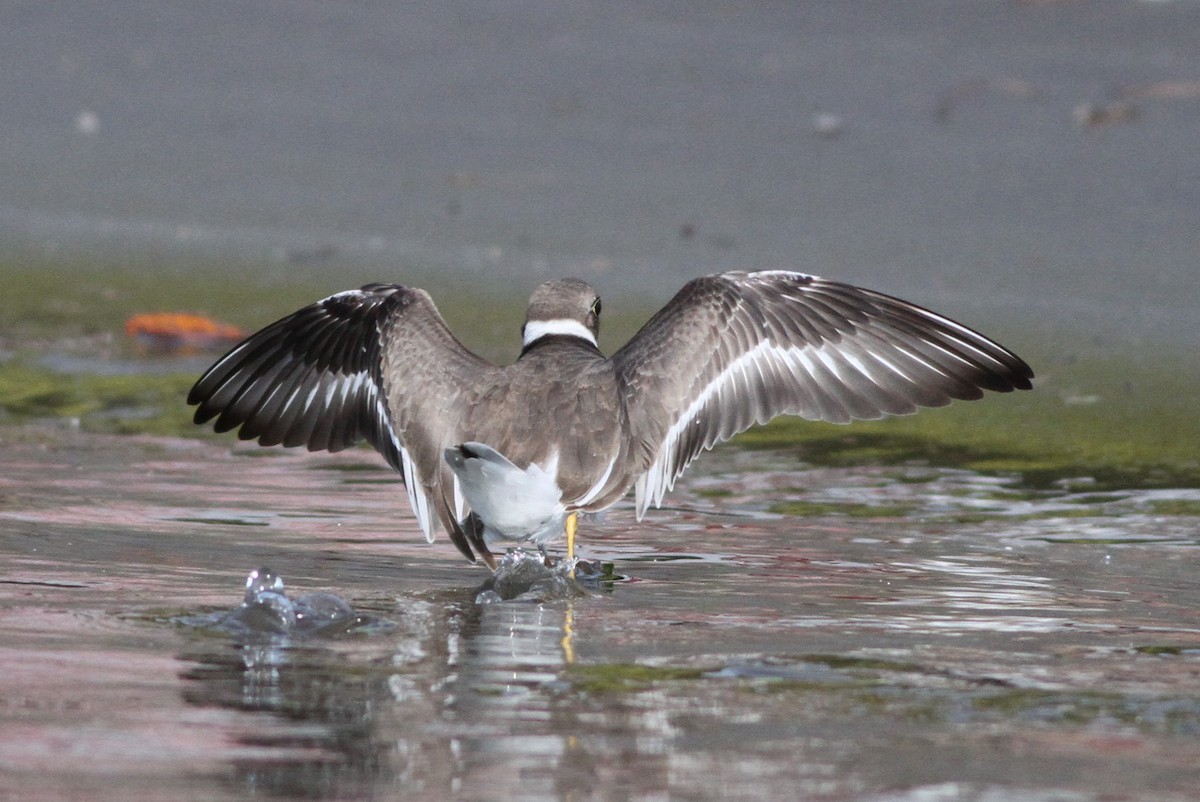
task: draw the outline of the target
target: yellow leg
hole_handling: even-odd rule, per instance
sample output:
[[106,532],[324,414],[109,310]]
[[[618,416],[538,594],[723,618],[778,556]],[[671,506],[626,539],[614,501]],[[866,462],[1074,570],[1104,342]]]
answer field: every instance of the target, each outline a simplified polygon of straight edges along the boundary
[[574,631],[573,630],[573,609],[569,601],[564,612],[563,629],[563,636],[561,640],[561,645],[564,657],[564,663],[569,666],[574,664],[575,660],[575,654],[573,644]]
[[575,538],[577,527],[577,513],[572,512],[566,519],[565,525],[567,544],[567,558],[569,562],[574,559],[574,550]]

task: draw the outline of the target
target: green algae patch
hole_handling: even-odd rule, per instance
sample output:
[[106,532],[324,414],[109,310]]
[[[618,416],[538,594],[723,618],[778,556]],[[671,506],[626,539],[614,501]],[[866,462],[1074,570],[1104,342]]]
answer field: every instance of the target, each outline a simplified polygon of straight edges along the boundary
[[148,256],[117,262],[80,259],[76,261],[16,260],[0,265],[4,303],[0,307],[0,337],[21,342],[122,331],[125,320],[136,313],[191,312],[252,329],[257,328],[337,290],[357,286],[357,276],[349,282],[285,264],[265,263],[218,267],[206,262],[161,264]]
[[798,659],[804,662],[822,665],[832,669],[847,670],[882,671],[904,673],[923,673],[927,670],[921,664],[909,662],[888,660],[887,659],[830,654],[810,654],[800,656]]
[[[90,261],[45,263],[28,260],[0,265],[0,290],[5,302],[0,305],[0,425],[58,422],[90,432],[203,436],[211,429],[193,425],[185,396],[203,368],[178,369],[147,358],[144,371],[137,368],[142,356],[124,334],[125,320],[138,313],[181,312],[200,314],[253,331],[334,292],[373,280],[398,279],[384,271],[331,276],[278,264],[257,264],[238,269],[202,264],[95,263]],[[438,293],[447,297],[443,310],[457,334],[492,360],[516,356],[525,297],[506,302],[469,295]],[[202,365],[219,357],[221,348],[189,360]],[[60,370],[58,356],[74,367]],[[120,375],[107,368],[120,360]],[[500,353],[504,344],[511,345],[512,354]]]
[[1148,509],[1152,514],[1160,516],[1187,516],[1200,517],[1200,501],[1185,499],[1161,499],[1152,501],[1148,505]]
[[996,716],[1070,726],[1089,726],[1114,722],[1143,732],[1193,735],[1200,726],[1200,706],[1195,698],[1188,696],[1170,696],[1162,697],[1118,694],[1100,691],[1069,691],[1034,689],[1013,689],[980,697],[973,700],[973,709],[984,717]]
[[1172,656],[1195,655],[1200,656],[1200,643],[1188,646],[1174,645],[1143,645],[1134,647],[1134,651],[1140,654],[1159,656]]
[[[1194,422],[1200,409],[1200,352],[1148,344],[1115,351],[1087,344],[1082,332],[1074,343],[1050,337],[1027,349],[1018,336],[1013,343],[1038,373],[1034,391],[1002,394],[903,417],[838,426],[783,417],[738,437],[741,447],[793,450],[800,462],[829,466],[888,465],[955,467],[1017,478],[1028,488],[1098,492],[1117,489],[1200,487],[1200,449],[1194,437]],[[70,375],[37,368],[43,355],[61,353],[65,341],[99,342],[98,362],[131,349],[124,343],[123,324],[132,314],[165,311],[198,313],[253,331],[328,294],[372,280],[396,280],[428,288],[458,337],[485,357],[504,363],[517,355],[522,312],[530,287],[504,287],[493,293],[447,276],[435,279],[406,270],[359,267],[331,272],[267,262],[251,265],[157,264],[144,257],[141,263],[29,260],[2,264],[4,304],[0,306],[0,372],[0,423],[59,417],[95,431],[200,435],[183,400],[196,375],[164,376],[148,372],[135,376]],[[606,316],[601,342],[609,354],[633,334],[657,306],[635,297],[611,304],[615,313]],[[887,510],[842,508],[829,514],[888,515]],[[1190,508],[1166,506],[1158,514],[1193,514]]]
[[176,435],[194,433],[190,409],[183,401],[194,377],[183,375],[108,375],[66,374],[18,364],[0,364],[0,421],[14,423],[57,421],[88,431],[110,433]]
[[734,495],[734,491],[724,488],[705,488],[695,491],[697,495],[703,498],[711,498],[713,499],[730,497]]
[[566,670],[564,677],[578,691],[597,694],[641,691],[655,684],[666,682],[691,681],[704,678],[713,669],[676,667],[664,667],[627,663],[574,665]]
[[[197,314],[253,332],[297,310],[335,293],[371,282],[393,282],[428,288],[454,333],[470,348],[491,361],[508,362],[519,356],[524,309],[532,286],[489,292],[443,279],[432,283],[400,274],[393,268],[341,270],[333,273],[268,262],[229,267],[205,263],[164,265],[133,261],[125,263],[49,263],[27,262],[0,264],[0,298],[0,346],[10,351],[54,349],[61,341],[95,337],[119,344],[123,339],[125,321],[139,313],[176,312]],[[630,332],[624,317],[615,325],[608,321],[603,343]]]
[[874,519],[879,518],[902,518],[913,512],[915,505],[881,505],[846,503],[835,503],[796,501],[784,501],[772,505],[767,509],[772,513],[794,517],[838,515],[856,518]]

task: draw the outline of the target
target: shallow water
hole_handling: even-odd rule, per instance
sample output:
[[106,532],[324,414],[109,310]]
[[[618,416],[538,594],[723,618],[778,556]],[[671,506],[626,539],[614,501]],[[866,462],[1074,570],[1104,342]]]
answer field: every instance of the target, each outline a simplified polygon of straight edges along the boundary
[[[1200,524],[1200,491],[1089,492],[1085,480],[1034,493],[1010,480],[930,467],[813,469],[794,454],[723,449],[700,461],[662,509],[636,524],[628,504],[582,526],[582,557],[613,563],[617,578],[589,586],[585,596],[547,602],[475,603],[486,573],[462,561],[447,541],[426,546],[406,508],[402,488],[372,454],[312,455],[186,440],[29,433],[6,446],[0,486],[0,799],[621,799],[1038,800],[1191,799],[1200,784],[1200,592],[1194,579]],[[294,594],[336,593],[375,624],[339,634],[259,639],[201,625],[201,618],[238,607],[248,570],[270,564]]]

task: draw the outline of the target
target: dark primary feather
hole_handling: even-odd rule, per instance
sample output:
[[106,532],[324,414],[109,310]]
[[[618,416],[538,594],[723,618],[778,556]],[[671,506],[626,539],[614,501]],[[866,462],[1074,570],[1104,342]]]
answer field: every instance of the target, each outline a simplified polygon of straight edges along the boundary
[[[439,459],[429,462],[427,453],[454,433],[428,431],[429,411],[452,409],[467,378],[491,366],[465,349],[451,334],[425,291],[394,285],[372,284],[356,290],[339,293],[304,308],[262,329],[224,355],[192,386],[187,401],[197,407],[194,418],[199,425],[214,419],[217,432],[237,429],[238,437],[265,445],[304,446],[311,450],[338,451],[366,439],[403,475],[418,520],[429,539],[435,517],[463,553],[474,561],[472,547],[484,549],[480,528],[469,520],[457,521],[449,475]],[[428,476],[420,474],[419,466],[437,465]],[[412,372],[420,372],[420,381],[406,381]],[[385,365],[394,385],[384,376]]]
[[186,401],[198,407],[193,418],[199,425],[216,418],[214,429],[219,432],[238,429],[238,438],[257,441],[263,445],[307,446],[310,450],[338,451],[365,439],[381,452],[392,466],[399,469],[401,459],[380,394],[380,326],[405,288],[375,284],[359,290],[340,293],[306,307],[262,329],[224,355],[193,386]]
[[894,297],[803,274],[783,271],[729,273],[692,280],[613,357],[631,413],[633,436],[645,455],[647,471],[637,482],[639,515],[651,502],[656,503],[699,452],[782,413],[835,422],[914,412],[918,406],[941,406],[955,399],[978,399],[985,389],[1003,392],[1031,387],[1032,370],[1011,352],[956,322]]

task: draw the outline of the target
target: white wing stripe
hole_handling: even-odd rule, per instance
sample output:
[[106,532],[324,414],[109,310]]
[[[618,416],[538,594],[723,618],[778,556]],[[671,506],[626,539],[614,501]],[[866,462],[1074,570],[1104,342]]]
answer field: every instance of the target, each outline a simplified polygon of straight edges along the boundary
[[676,458],[678,439],[713,396],[721,392],[723,386],[729,383],[734,371],[744,371],[745,362],[756,362],[760,359],[787,359],[789,350],[801,354],[796,348],[781,349],[766,341],[761,341],[752,349],[743,353],[705,386],[689,406],[675,421],[668,430],[654,462],[636,482],[637,500],[637,518],[641,518],[651,502],[658,507],[665,493],[673,487],[675,477],[685,466],[679,466],[679,471],[672,471],[672,464]]
[[298,384],[288,392],[285,399],[278,409],[277,415],[281,417],[287,415],[291,406],[292,406],[302,389],[302,385]]
[[[939,406],[953,399],[975,399],[985,390],[1028,389],[1031,372],[1021,360],[969,328],[917,306],[889,296],[788,271],[767,271],[752,273],[734,272],[698,279],[686,286],[659,317],[613,356],[620,370],[642,391],[660,393],[673,420],[633,420],[641,439],[658,439],[650,466],[635,481],[638,517],[663,498],[686,467],[703,450],[779,413],[837,422],[913,412],[920,406]],[[699,346],[699,353],[669,353],[662,340],[679,352]],[[671,374],[677,360],[682,376]],[[662,415],[662,403],[650,408]]]
[[946,371],[931,362],[925,357],[919,353],[899,343],[894,343],[893,348],[897,351],[903,354],[917,364],[932,372],[942,376],[947,376]]
[[[368,400],[373,406],[376,417],[382,422],[391,445],[400,455],[402,476],[412,511],[427,541],[431,544],[435,538],[434,517],[430,508],[429,499],[411,456],[398,437],[393,426],[389,413],[381,400],[377,385],[372,380],[367,386]],[[356,378],[361,382],[370,378],[364,374],[358,374]]]
[[469,509],[466,505],[465,499],[457,475],[453,475],[453,498],[456,521],[461,521],[467,516]]
[[[820,348],[783,346],[764,340],[740,355],[702,389],[687,408],[672,424],[665,435],[655,461],[635,484],[637,513],[639,520],[651,504],[658,506],[686,465],[675,465],[680,440],[687,428],[714,398],[738,403],[737,399],[721,399],[726,394],[755,396],[780,377],[789,376],[808,388],[823,386],[828,375],[850,390],[864,381],[885,390],[887,385],[880,375],[880,368],[912,382],[912,377],[889,358],[873,352],[868,354],[876,365],[866,363],[856,355],[840,351],[828,344]],[[891,346],[913,362],[942,376],[947,374],[924,357],[894,342]],[[822,407],[822,393],[808,392],[809,403]],[[754,423],[763,423],[756,411]]]
[[432,543],[434,539],[433,519],[429,506],[429,500],[420,481],[415,465],[407,449],[402,447],[400,451],[405,485],[413,512],[428,542]]
[[609,479],[617,459],[615,453],[613,457],[609,462],[605,471],[596,483],[581,497],[574,502],[575,505],[580,506],[586,505],[596,498],[601,493]]
[[839,381],[845,383],[849,383],[848,377],[844,373],[846,365],[837,360],[843,356],[837,352],[831,352],[826,346],[816,350],[815,354],[818,358],[834,376]]
[[316,397],[321,387],[320,382],[316,382],[306,398],[303,407],[302,414],[308,414],[313,402]]

